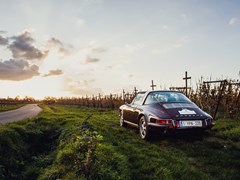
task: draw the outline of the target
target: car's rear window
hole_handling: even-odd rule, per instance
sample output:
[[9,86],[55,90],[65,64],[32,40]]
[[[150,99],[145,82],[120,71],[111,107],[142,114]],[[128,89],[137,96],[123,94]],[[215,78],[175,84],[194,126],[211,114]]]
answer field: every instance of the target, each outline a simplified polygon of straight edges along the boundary
[[160,91],[158,92],[153,92],[149,93],[145,101],[145,104],[147,104],[162,103],[167,102],[190,102],[190,100],[185,96],[181,93],[176,92]]

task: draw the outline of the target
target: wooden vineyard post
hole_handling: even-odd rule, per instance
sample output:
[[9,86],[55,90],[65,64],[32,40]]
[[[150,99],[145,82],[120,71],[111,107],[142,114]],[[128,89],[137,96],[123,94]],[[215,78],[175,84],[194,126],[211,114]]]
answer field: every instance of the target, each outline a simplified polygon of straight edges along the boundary
[[237,113],[239,109],[240,99],[240,91],[239,91],[236,102],[235,107],[235,113]]
[[215,83],[221,83],[220,86],[220,91],[217,98],[217,101],[213,115],[213,119],[217,118],[216,117],[217,112],[222,98],[222,95],[227,84],[227,80],[225,79],[226,80],[214,81],[208,81],[204,82],[206,81],[202,82],[205,84],[206,82],[206,84]]
[[134,89],[134,95],[135,97],[138,91],[135,86]]
[[95,109],[96,105],[96,100],[94,94],[92,97],[92,105]]
[[122,97],[124,103],[125,101],[125,90],[123,88],[123,92]]
[[236,106],[237,108],[240,102],[240,90],[237,97]]
[[113,96],[114,95],[110,94],[110,103],[111,109],[114,109]]
[[185,80],[185,94],[188,98],[188,79],[191,79],[191,77],[188,77],[187,72],[186,70],[185,73],[185,77],[182,79]]
[[156,85],[154,85],[153,79],[151,82],[152,83],[150,87],[152,88],[153,91],[155,86],[156,88]]
[[[240,91],[238,91],[238,94],[234,105],[232,110],[233,116],[231,117],[235,116],[239,109],[240,99]],[[239,87],[240,85],[240,83],[238,81],[237,79],[237,82],[232,82],[227,84]]]
[[99,107],[102,108],[103,107],[102,102],[101,94],[99,92],[98,100],[99,98]]
[[218,97],[217,102],[216,108],[214,112],[213,118],[215,119],[216,117],[217,112],[220,104],[221,98],[222,100],[222,95],[224,91],[225,87],[227,83],[227,81],[225,80],[223,81],[222,81],[220,86],[221,90]]

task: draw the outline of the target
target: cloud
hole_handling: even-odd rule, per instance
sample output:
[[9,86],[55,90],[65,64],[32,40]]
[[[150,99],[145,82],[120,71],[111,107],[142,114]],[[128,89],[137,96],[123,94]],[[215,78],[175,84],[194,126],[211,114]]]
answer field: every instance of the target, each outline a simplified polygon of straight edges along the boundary
[[75,81],[69,78],[66,78],[65,81],[64,86],[64,90],[70,92],[72,94],[82,96],[88,95],[89,96],[101,94],[103,94],[103,92],[101,88],[99,88],[93,87],[93,83],[95,82],[95,79],[85,80],[79,80]]
[[126,44],[125,47],[127,51],[128,52],[132,53],[144,48],[145,47],[147,47],[143,44],[136,44],[134,45],[130,44]]
[[2,46],[8,45],[8,38],[4,37],[0,35],[0,45],[4,45]]
[[128,78],[132,78],[133,76],[133,74],[129,74],[128,77]]
[[103,93],[102,89],[98,88],[90,88],[82,87],[68,86],[66,90],[71,93],[75,95],[83,96],[87,95],[90,96],[94,95],[103,94]]
[[48,73],[42,76],[44,77],[53,76],[62,75],[63,73],[64,72],[60,69],[55,69],[57,70],[50,70],[49,73]]
[[47,41],[47,42],[49,46],[54,47],[59,47],[63,46],[63,44],[60,40],[53,37],[51,38]]
[[110,65],[109,65],[105,68],[108,70],[112,70],[112,69],[120,67],[120,64],[112,64]]
[[4,34],[8,32],[6,31],[4,31],[0,30],[0,34]]
[[92,58],[88,56],[85,61],[84,63],[86,64],[95,63],[99,62],[101,60],[97,58]]
[[109,65],[108,64],[107,69],[113,69],[115,65]]
[[31,33],[27,31],[26,31],[16,36],[9,38],[13,40],[11,44],[8,47],[12,53],[14,59],[15,58],[23,58],[27,60],[31,60],[35,59],[39,60],[43,59],[48,55],[48,51],[42,51],[37,48],[33,45],[34,41],[35,40],[31,37]]
[[63,47],[60,47],[58,50],[58,52],[64,56],[67,56],[72,54],[73,53],[69,50]]
[[30,79],[35,76],[39,76],[40,75],[38,71],[39,69],[40,68],[36,65],[30,65],[27,61],[23,60],[19,60],[9,59],[11,60],[1,62],[0,60],[0,79],[3,80],[19,81],[24,80]]
[[[56,48],[59,54],[64,55],[62,56],[67,56],[72,54],[71,50],[69,50],[69,46],[67,49],[65,46],[60,40],[53,37],[51,38],[47,41],[47,48]],[[72,46],[71,48],[73,48]]]
[[102,53],[107,51],[107,49],[99,47],[97,48],[93,48],[92,51],[98,53]]
[[233,25],[237,23],[238,23],[239,19],[238,21],[238,18],[234,17],[235,18],[231,18],[229,21],[229,25]]

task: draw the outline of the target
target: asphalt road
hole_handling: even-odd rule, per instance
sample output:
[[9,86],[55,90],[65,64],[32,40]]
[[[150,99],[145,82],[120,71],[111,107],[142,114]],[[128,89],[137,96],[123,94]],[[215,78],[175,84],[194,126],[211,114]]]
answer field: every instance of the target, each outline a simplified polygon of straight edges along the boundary
[[12,122],[28,118],[31,118],[39,114],[42,110],[37,104],[28,104],[18,109],[4,112],[0,113],[0,125],[3,125],[9,122]]

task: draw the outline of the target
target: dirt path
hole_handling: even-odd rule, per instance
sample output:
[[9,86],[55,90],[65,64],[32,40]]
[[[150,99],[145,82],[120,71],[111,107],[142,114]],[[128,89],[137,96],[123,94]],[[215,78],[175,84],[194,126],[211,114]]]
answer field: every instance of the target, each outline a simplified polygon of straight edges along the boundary
[[3,125],[7,123],[16,121],[28,118],[31,118],[39,114],[42,110],[37,104],[28,104],[18,109],[4,112],[0,113],[0,125]]

